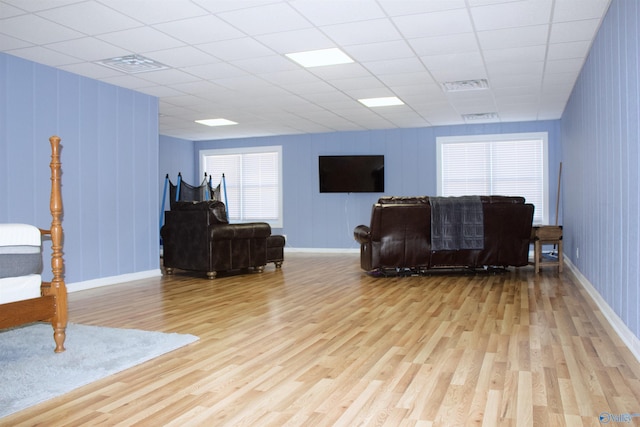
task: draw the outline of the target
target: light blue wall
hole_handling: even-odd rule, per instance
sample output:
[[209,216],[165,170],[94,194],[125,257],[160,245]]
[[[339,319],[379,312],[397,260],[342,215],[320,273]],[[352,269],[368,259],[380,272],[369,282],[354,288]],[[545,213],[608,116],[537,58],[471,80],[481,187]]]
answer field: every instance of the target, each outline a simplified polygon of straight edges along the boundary
[[28,222],[47,229],[52,219],[49,213],[50,171],[50,146],[47,138],[54,134],[61,137],[62,185],[64,212],[63,222],[65,242],[66,281],[70,283],[159,269],[158,224],[158,103],[156,98],[0,53],[0,222]]
[[437,188],[436,163],[436,137],[441,136],[529,132],[549,132],[550,194],[550,212],[554,219],[556,201],[557,171],[560,160],[559,121],[533,122],[386,130],[342,132],[309,135],[281,136],[196,142],[194,160],[197,168],[200,149],[229,148],[249,146],[283,145],[284,203],[284,228],[273,232],[287,234],[287,247],[298,248],[324,248],[355,249],[359,247],[353,236],[353,229],[360,224],[369,224],[372,204],[383,194],[377,193],[344,194],[318,193],[318,156],[326,154],[385,154],[386,195],[435,195]]
[[[201,180],[197,180],[195,167],[193,160],[194,142],[177,138],[161,135],[159,139],[159,166],[158,171],[159,175],[158,180],[160,207],[164,199],[164,211],[169,210],[169,191],[168,184],[165,191],[165,184],[167,173],[173,185],[177,184],[178,173],[181,173],[184,181],[192,185],[199,185]],[[164,219],[159,217],[160,222],[163,223]]]
[[563,196],[565,237],[565,251],[572,261],[635,335],[640,338],[640,177],[639,173],[640,99],[639,85],[640,75],[638,60],[640,49],[640,2],[613,0],[576,85],[562,118],[562,146],[564,162]]

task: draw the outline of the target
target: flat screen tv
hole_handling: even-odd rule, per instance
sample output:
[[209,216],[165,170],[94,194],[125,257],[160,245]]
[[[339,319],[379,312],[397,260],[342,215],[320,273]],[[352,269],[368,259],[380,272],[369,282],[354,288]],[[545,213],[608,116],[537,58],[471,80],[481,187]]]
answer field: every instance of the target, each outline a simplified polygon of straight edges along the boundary
[[319,156],[319,189],[321,193],[384,192],[385,185],[384,164],[384,155],[333,155],[331,156]]

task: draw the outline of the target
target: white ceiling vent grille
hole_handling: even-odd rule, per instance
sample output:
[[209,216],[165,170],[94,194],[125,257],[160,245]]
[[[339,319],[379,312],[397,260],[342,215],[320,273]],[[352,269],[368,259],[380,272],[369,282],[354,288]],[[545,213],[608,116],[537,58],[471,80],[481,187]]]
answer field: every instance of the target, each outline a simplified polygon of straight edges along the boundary
[[498,114],[494,112],[488,112],[484,113],[462,114],[463,119],[467,122],[488,121],[495,121],[499,120]]
[[487,89],[489,86],[487,79],[477,79],[475,80],[466,80],[447,82],[442,83],[443,89],[447,92],[469,91],[474,90]]
[[129,55],[107,59],[101,60],[96,63],[114,69],[131,74],[169,69],[169,67],[151,59],[138,55]]

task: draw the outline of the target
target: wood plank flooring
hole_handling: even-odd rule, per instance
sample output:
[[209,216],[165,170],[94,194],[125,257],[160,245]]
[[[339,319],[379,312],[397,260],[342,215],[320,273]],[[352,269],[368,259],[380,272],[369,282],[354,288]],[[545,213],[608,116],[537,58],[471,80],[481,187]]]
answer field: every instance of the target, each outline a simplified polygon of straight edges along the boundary
[[[1,420],[0,425],[29,426],[141,425],[145,426],[602,426],[598,416],[640,413],[640,364],[620,341],[585,292],[566,273],[559,275],[556,268],[545,268],[536,276],[530,266],[500,274],[452,275],[376,278],[361,272],[357,254],[310,254],[288,253],[281,271],[269,264],[263,273],[221,276],[211,282],[201,276],[184,273],[69,294],[70,321],[76,323],[195,334],[200,341]],[[630,418],[630,425],[640,425],[640,418]]]

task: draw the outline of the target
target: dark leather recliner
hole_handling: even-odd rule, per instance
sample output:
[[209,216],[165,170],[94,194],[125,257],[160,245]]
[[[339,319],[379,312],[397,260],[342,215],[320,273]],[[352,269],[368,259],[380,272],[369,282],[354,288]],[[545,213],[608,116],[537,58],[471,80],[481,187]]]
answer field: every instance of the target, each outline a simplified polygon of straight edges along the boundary
[[179,269],[205,272],[209,279],[216,278],[217,272],[244,269],[253,269],[262,272],[267,262],[267,238],[272,234],[269,223],[250,223],[228,224],[224,203],[217,201],[204,201],[202,202],[176,202],[170,211],[165,212],[165,225],[160,229],[163,242],[163,264],[167,274],[172,274],[175,268]]
[[484,246],[480,249],[432,250],[431,204],[428,196],[422,197],[382,197],[373,205],[370,225],[358,225],[354,231],[354,238],[361,244],[361,268],[366,271],[393,269],[406,269],[418,271],[441,267],[457,267],[474,268],[518,266],[527,266],[534,206],[526,203],[524,197],[486,196],[479,196],[482,204]]

